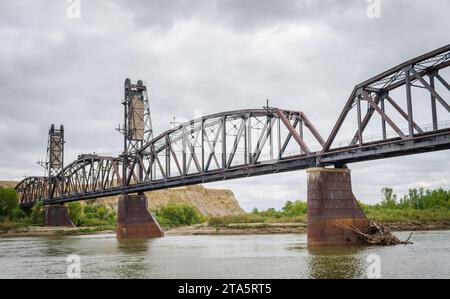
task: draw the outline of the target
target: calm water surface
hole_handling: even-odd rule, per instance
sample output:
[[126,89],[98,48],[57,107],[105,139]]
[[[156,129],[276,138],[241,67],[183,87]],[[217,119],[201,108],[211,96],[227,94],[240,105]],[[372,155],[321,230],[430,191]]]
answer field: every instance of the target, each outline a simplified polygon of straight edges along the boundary
[[[412,237],[413,245],[402,245],[386,247],[363,247],[308,250],[306,243],[306,235],[249,235],[227,236],[170,236],[150,240],[130,241],[118,241],[113,234],[77,236],[6,238],[0,239],[0,278],[66,278],[66,257],[71,254],[78,254],[81,259],[81,278],[366,278],[368,264],[366,259],[369,254],[376,254],[380,256],[382,278],[450,278],[450,231],[430,231],[428,232],[414,232]],[[408,236],[409,232],[395,233],[405,240]]]

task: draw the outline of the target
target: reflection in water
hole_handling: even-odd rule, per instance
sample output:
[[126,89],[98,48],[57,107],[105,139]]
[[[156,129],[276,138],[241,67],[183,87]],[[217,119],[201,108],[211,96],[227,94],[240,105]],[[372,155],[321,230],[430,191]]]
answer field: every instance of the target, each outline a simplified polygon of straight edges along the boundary
[[308,262],[309,278],[324,279],[338,279],[359,278],[363,276],[365,272],[364,258],[363,260],[360,255],[363,249],[362,247],[328,247],[324,248],[309,248]]
[[54,237],[49,237],[41,243],[41,254],[42,254],[47,257],[53,257],[58,256],[69,255],[75,252],[75,247],[71,246],[75,243],[76,243],[76,239],[75,239],[71,242],[67,242],[67,239],[63,236],[58,236]]
[[[66,278],[67,263],[65,258],[70,254],[79,254],[81,261],[81,278],[238,278],[245,279],[284,278],[365,278],[368,265],[365,258],[372,253],[380,256],[382,278],[450,278],[450,231],[437,231],[435,232],[414,232],[414,245],[330,248],[308,249],[306,235],[244,235],[222,236],[169,236],[147,240],[116,240],[114,234],[76,236],[16,238],[0,238],[0,278]],[[407,238],[410,233],[396,233],[401,238]]]
[[138,253],[140,255],[145,253],[148,252],[148,248],[152,240],[142,239],[124,239],[122,240],[117,240],[117,249],[126,255],[132,254],[136,254]]
[[131,277],[136,278],[142,278],[146,276],[150,270],[149,260],[146,257],[152,240],[140,239],[126,239],[122,240],[117,240],[117,249],[120,254],[120,261],[117,266],[111,269],[119,278],[127,278]]

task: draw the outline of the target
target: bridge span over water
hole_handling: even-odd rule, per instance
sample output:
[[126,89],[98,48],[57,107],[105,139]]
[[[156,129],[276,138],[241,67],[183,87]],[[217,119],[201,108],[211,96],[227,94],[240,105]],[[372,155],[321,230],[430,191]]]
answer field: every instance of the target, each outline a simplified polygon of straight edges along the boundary
[[[324,138],[304,112],[288,110],[272,107],[224,112],[198,118],[179,125],[155,137],[145,139],[144,135],[153,132],[144,119],[150,115],[142,114],[140,119],[133,119],[134,113],[140,109],[144,111],[146,101],[141,106],[137,100],[145,98],[146,90],[141,81],[134,85],[127,79],[125,83],[125,100],[124,127],[120,130],[125,135],[123,155],[116,157],[101,156],[92,154],[80,155],[78,159],[64,167],[62,157],[57,171],[45,176],[27,177],[16,186],[22,207],[29,207],[39,200],[46,205],[62,204],[67,202],[149,191],[173,187],[304,169],[333,166],[337,169],[344,168],[349,163],[394,157],[450,149],[450,124],[449,87],[450,44],[440,48],[400,64],[355,86],[329,136]],[[416,122],[415,115],[423,114],[424,100],[428,104],[428,125]],[[349,127],[353,132],[346,141],[339,141],[337,137]],[[342,184],[350,186],[350,178],[329,178],[324,180],[345,180]],[[365,131],[370,126],[380,133],[368,136]],[[313,193],[314,186],[308,189],[308,202]],[[317,188],[323,190],[323,178]],[[348,208],[355,209],[353,203]]]

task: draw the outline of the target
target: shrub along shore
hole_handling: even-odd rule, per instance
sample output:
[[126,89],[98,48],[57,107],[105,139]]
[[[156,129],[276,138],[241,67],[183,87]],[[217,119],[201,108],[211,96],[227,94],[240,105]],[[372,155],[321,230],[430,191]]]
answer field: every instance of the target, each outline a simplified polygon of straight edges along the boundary
[[[250,213],[238,215],[218,217],[205,217],[194,206],[184,203],[170,203],[164,207],[153,212],[161,226],[166,230],[182,234],[247,233],[273,233],[306,232],[307,205],[305,201],[287,201],[279,211],[273,208],[260,211],[255,207]],[[450,192],[440,188],[434,190],[414,189],[409,190],[408,194],[399,199],[391,188],[383,188],[382,193],[382,200],[379,204],[369,205],[359,202],[368,219],[391,226],[394,230],[427,229],[450,229]],[[18,204],[16,191],[12,188],[6,188],[0,187],[0,234],[6,235],[12,231],[28,231],[32,234],[44,225],[44,209],[42,203],[37,203],[30,209],[22,210]],[[92,233],[102,231],[114,231],[117,219],[116,212],[108,206],[103,204],[74,202],[67,204],[70,217],[77,227],[76,229],[62,229],[57,231],[62,234]],[[185,229],[188,225],[192,229]],[[51,229],[45,231],[52,233]]]

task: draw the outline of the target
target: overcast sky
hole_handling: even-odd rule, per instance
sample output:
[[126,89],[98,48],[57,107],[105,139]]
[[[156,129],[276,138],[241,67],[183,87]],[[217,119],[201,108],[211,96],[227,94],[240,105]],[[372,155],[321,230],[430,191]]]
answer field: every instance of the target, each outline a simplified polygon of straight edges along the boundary
[[[195,110],[202,110],[204,115],[227,110],[262,107],[269,97],[271,106],[304,111],[323,136],[328,136],[354,85],[401,62],[449,43],[450,0],[381,0],[381,18],[369,18],[367,14],[368,3],[364,0],[332,1],[269,1],[265,0],[191,1],[119,1],[81,0],[80,18],[73,18],[74,12],[65,0],[17,0],[0,2],[0,180],[20,180],[25,175],[41,175],[43,170],[34,162],[45,157],[48,127],[51,123],[64,124],[66,136],[66,163],[74,160],[79,153],[97,152],[117,155],[121,150],[121,136],[114,130],[122,120],[123,81],[127,77],[144,80],[148,85],[155,131],[159,133],[169,128],[172,117],[191,119]],[[402,195],[411,187],[450,187],[450,151],[432,153],[349,165],[352,170],[353,188],[358,199],[368,203],[380,201],[381,187],[390,186]],[[244,209],[274,207],[279,208],[287,200],[306,199],[306,175],[304,171],[208,184],[207,187],[232,189]]]

